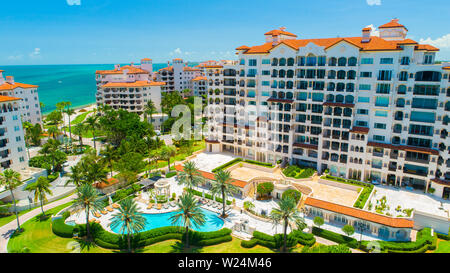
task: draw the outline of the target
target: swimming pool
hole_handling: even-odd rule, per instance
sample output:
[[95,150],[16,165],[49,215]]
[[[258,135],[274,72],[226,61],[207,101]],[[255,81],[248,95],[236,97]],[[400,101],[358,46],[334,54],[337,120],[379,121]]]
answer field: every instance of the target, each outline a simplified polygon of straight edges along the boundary
[[[169,213],[147,214],[142,214],[147,220],[146,227],[141,231],[145,231],[160,227],[181,225],[181,220],[176,224],[171,223],[170,217],[178,212],[167,212]],[[224,221],[218,217],[218,214],[208,210],[201,208],[201,210],[205,216],[205,225],[197,227],[192,227],[194,230],[203,232],[214,231],[221,229],[224,225]],[[120,225],[115,228],[111,228],[112,231],[116,233],[120,233]]]

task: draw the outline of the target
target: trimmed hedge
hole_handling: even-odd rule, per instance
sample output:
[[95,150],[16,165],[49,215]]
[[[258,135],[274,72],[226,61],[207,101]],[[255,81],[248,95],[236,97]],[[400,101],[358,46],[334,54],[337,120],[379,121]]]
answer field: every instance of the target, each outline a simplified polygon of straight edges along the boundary
[[363,209],[374,187],[374,185],[369,183],[364,182],[350,179],[346,179],[329,175],[324,176],[328,180],[353,185],[359,186],[363,187],[362,193],[359,195],[353,206],[354,207],[358,208]]
[[236,158],[232,160],[220,166],[219,166],[212,170],[213,173],[217,172],[221,170],[225,169],[230,166],[234,165],[234,164],[243,160],[242,158]]
[[76,227],[69,225],[65,224],[65,220],[70,216],[70,213],[66,211],[62,216],[61,218],[57,218],[52,221],[52,232],[56,235],[65,238],[71,238],[73,237],[74,229]]
[[[192,189],[187,189],[186,187],[186,191],[190,192],[195,195],[201,197],[203,197],[203,193],[199,191]],[[207,193],[205,193],[205,198],[212,200],[213,200],[213,196],[211,194]],[[218,197],[216,197],[215,200],[220,203],[224,202],[223,201],[222,198]],[[229,200],[227,200],[226,203],[227,205],[231,205],[233,203]]]
[[353,238],[343,235],[327,230],[322,229],[317,227],[313,227],[312,229],[312,233],[317,236],[330,240],[339,244],[345,244],[350,247],[353,248],[358,248],[359,244],[357,240]]
[[[241,246],[245,248],[252,248],[257,245],[257,244],[268,248],[275,249],[281,248],[283,246],[284,238],[284,234],[276,234],[272,236],[268,234],[257,231],[254,231],[252,239],[248,241],[241,241]],[[294,247],[299,243],[306,246],[311,246],[315,244],[316,240],[312,234],[305,233],[299,230],[295,230],[287,235],[286,247]]]
[[252,164],[257,165],[265,167],[273,168],[274,167],[272,163],[262,162],[253,160],[249,160],[247,159],[243,161],[250,164]]
[[178,174],[177,173],[176,171],[173,171],[168,173],[164,176],[167,178],[170,178]]
[[[381,251],[389,253],[423,253],[428,250],[432,250],[436,249],[437,241],[437,235],[435,232],[434,236],[431,236],[431,228],[424,228],[417,233],[416,242],[407,242],[385,241],[375,241],[380,245]],[[367,247],[370,241],[361,241],[361,249],[367,251],[368,249]]]
[[285,176],[294,178],[299,179],[307,178],[312,176],[316,170],[311,168],[302,168],[296,165],[291,165],[289,166],[283,170],[283,173]]

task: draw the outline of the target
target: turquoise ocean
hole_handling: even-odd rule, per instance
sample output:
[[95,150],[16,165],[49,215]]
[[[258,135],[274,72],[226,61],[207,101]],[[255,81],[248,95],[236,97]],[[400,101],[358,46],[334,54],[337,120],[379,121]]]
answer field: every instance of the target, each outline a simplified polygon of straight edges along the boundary
[[[4,70],[3,76],[13,76],[16,82],[37,85],[39,86],[38,90],[40,102],[44,103],[43,114],[47,114],[56,109],[55,104],[62,101],[70,101],[73,108],[84,106],[95,103],[96,84],[95,75],[95,70],[106,70],[115,68],[113,64],[91,64],[87,65],[31,65],[9,66],[0,66],[0,70]],[[152,65],[154,71],[167,67],[167,63],[156,63]],[[197,65],[197,63],[189,63],[189,66]]]

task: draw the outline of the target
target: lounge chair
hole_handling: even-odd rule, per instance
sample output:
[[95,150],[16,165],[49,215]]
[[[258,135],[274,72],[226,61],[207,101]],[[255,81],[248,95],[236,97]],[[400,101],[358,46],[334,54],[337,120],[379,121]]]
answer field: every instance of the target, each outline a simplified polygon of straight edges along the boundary
[[151,209],[153,207],[153,203],[149,203],[147,209]]
[[162,204],[160,203],[157,204],[157,209],[160,210],[161,210]]
[[95,220],[95,224],[96,223],[100,224],[100,220]]
[[96,218],[100,218],[101,216],[98,212],[94,212],[93,214]]
[[163,206],[164,209],[168,209],[169,207],[169,206],[166,202]]
[[176,207],[176,203],[174,200],[172,203],[171,201],[169,205],[172,207]]
[[113,210],[114,209],[109,206],[107,206],[106,209],[107,211],[112,212]]
[[91,223],[96,221],[97,220],[93,218],[88,221]]
[[108,212],[104,210],[103,210],[100,212],[104,215],[106,215]]
[[116,203],[115,203],[111,205],[112,207],[117,209],[117,208],[121,207]]

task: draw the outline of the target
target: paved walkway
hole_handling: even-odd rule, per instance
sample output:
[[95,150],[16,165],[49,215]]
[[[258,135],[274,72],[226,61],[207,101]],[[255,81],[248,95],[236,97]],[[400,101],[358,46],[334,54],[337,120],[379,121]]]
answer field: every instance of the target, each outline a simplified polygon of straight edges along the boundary
[[[14,217],[14,220],[5,225],[0,228],[0,253],[7,253],[7,245],[10,237],[12,233],[17,227],[17,222]],[[53,208],[71,201],[76,198],[76,195],[72,195],[63,199],[44,205],[44,210],[48,210]],[[21,225],[30,219],[37,215],[41,214],[41,209],[37,208],[21,216],[19,216],[19,220]]]

